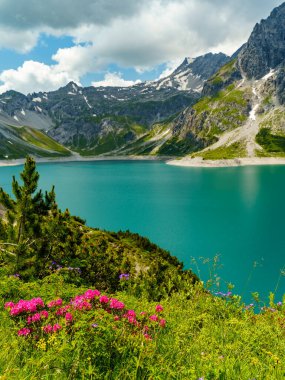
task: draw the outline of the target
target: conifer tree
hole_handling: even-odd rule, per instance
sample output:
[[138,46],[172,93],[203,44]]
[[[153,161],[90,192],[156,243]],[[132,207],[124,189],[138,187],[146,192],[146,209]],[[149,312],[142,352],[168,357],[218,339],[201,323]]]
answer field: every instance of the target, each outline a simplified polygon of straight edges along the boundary
[[12,191],[14,195],[14,199],[0,187],[0,204],[4,205],[5,212],[5,222],[1,221],[2,231],[4,223],[6,226],[7,242],[0,244],[1,251],[9,256],[14,258],[16,271],[18,271],[20,263],[20,259],[24,259],[28,257],[36,238],[40,237],[41,233],[43,218],[52,208],[56,207],[54,188],[48,193],[43,194],[41,190],[36,192],[38,186],[39,174],[36,169],[36,164],[33,158],[28,156],[25,163],[23,172],[20,175],[23,183],[21,186],[13,176],[12,187]]

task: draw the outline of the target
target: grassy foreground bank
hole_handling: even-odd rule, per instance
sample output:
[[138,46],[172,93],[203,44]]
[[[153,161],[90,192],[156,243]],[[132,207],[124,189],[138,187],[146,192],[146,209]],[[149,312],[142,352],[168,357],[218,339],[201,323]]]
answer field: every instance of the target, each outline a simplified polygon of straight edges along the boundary
[[285,379],[285,299],[275,301],[272,293],[267,304],[261,304],[256,294],[254,304],[244,305],[240,297],[229,292],[212,294],[190,270],[184,270],[182,263],[144,237],[128,232],[111,233],[86,227],[82,219],[70,215],[68,210],[62,212],[56,203],[54,188],[44,194],[37,190],[39,175],[32,159],[28,158],[21,176],[22,185],[13,177],[13,198],[0,187],[0,202],[2,206],[0,224],[0,380],[77,379],[120,379],[139,380],[143,379],[232,380],[264,380]]
[[[199,283],[189,288],[188,292],[177,293],[160,301],[161,310],[156,303],[149,301],[144,297],[134,298],[132,288],[128,289],[127,280],[123,280],[122,286],[126,290],[113,294],[111,297],[123,303],[124,308],[119,310],[102,307],[98,298],[106,295],[110,299],[110,294],[103,293],[98,297],[97,306],[88,298],[86,302],[92,304],[91,308],[76,309],[74,305],[67,310],[72,317],[66,318],[67,311],[54,317],[58,310],[67,304],[79,294],[84,294],[88,288],[66,284],[61,274],[53,274],[40,281],[25,283],[15,277],[2,276],[0,286],[1,291],[0,336],[1,345],[0,358],[0,379],[189,379],[283,379],[285,372],[285,315],[284,303],[272,304],[269,308],[263,308],[260,313],[255,314],[252,306],[245,306],[240,303],[239,297],[228,294],[216,296],[204,291]],[[9,300],[30,299],[40,296],[46,304],[55,299],[62,299],[62,306],[45,307],[49,314],[48,318],[41,322],[36,321],[29,324],[29,328],[39,331],[37,334],[17,335],[18,330],[27,324],[26,319],[28,314],[11,317],[8,308],[4,311],[4,304]],[[61,326],[57,331],[47,332],[42,327],[55,324]],[[136,325],[128,313],[136,320]],[[38,323],[42,326],[37,330]]]

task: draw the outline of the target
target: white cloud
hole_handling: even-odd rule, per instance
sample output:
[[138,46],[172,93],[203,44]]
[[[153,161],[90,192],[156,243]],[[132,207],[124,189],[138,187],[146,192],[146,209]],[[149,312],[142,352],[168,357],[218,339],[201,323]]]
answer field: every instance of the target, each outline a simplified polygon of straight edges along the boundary
[[166,63],[166,67],[165,68],[157,79],[163,79],[163,78],[167,77],[172,74],[175,69],[182,63],[180,59],[176,59]]
[[112,19],[102,26],[94,23],[80,25],[77,29],[72,31],[77,43],[90,42],[94,48],[90,50],[100,67],[111,63],[115,63],[122,67],[133,67],[139,72],[145,71],[161,63],[175,60],[182,61],[185,56],[195,57],[210,51],[221,51],[230,55],[236,50],[247,40],[254,25],[262,17],[268,17],[270,10],[280,2],[276,0],[270,4],[264,0],[241,1],[227,0],[154,0],[148,2],[147,6],[142,6],[139,12],[129,15],[128,20],[118,17]]
[[3,83],[0,87],[0,93],[13,89],[22,93],[26,94],[30,92],[43,91],[49,91],[57,89],[61,86],[65,85],[71,80],[78,82],[79,78],[70,76],[68,72],[59,70],[59,66],[49,66],[39,62],[31,61],[26,61],[23,65],[15,70],[13,69],[3,71],[0,75],[0,79]]
[[97,52],[97,58],[113,62],[118,60],[124,66],[148,67],[158,63],[169,61],[178,57],[191,56],[219,47],[227,53],[231,53],[241,45],[247,38],[255,23],[263,17],[267,17],[272,9],[283,1],[277,0],[166,0],[122,0],[118,1],[110,0],[48,0],[44,1],[34,0],[23,1],[15,0],[0,0],[0,46],[15,49],[19,51],[27,51],[36,45],[37,39],[40,33],[49,33],[56,36],[69,35],[82,42],[93,42]]
[[8,27],[3,27],[2,28],[0,24],[0,47],[8,48],[12,48],[17,51],[21,53],[26,53],[30,51],[37,43],[39,35],[39,32],[25,30],[20,33],[16,30],[12,28]]
[[[46,33],[56,36],[72,36],[76,46],[60,49],[53,55],[54,65],[49,66],[39,62],[27,61],[15,70],[5,70],[0,75],[0,79],[3,83],[0,90],[15,89],[24,93],[41,90],[52,90],[72,80],[79,82],[86,73],[104,69],[110,64],[114,63],[123,68],[134,68],[139,73],[151,69],[160,63],[169,62],[161,77],[166,76],[187,56],[194,57],[211,51],[231,54],[246,41],[255,23],[268,16],[273,8],[282,2],[278,0],[142,0],[140,2],[132,0],[60,0],[47,0],[43,1],[35,0],[22,1],[16,0],[0,0],[0,47],[10,48],[22,52],[27,52],[36,46],[40,33]],[[103,80],[94,85],[108,85],[125,86],[134,84],[134,82],[124,80],[119,73],[108,73]]]
[[97,87],[103,86],[120,87],[127,87],[140,83],[140,81],[138,80],[136,81],[126,80],[122,78],[122,74],[120,73],[113,73],[109,72],[104,76],[104,80],[100,81],[92,82],[92,86]]
[[96,57],[96,52],[94,46],[90,45],[84,46],[77,45],[70,48],[59,49],[52,57],[53,60],[57,62],[58,70],[70,73],[70,75],[80,77],[88,72],[96,70],[97,66],[98,59]]
[[0,24],[12,26],[16,29],[20,30],[44,27],[50,27],[56,29],[75,27],[82,24],[87,24],[94,23],[99,25],[107,23],[115,17],[126,18],[140,10],[141,6],[152,0],[143,0],[139,2],[132,0],[122,0],[118,1],[110,0],[47,0],[43,1],[35,0],[0,0]]

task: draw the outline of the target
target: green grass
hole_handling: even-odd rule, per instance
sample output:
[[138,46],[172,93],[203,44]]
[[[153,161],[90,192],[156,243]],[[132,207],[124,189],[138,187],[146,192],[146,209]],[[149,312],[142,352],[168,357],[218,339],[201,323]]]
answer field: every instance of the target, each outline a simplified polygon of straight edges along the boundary
[[280,135],[284,135],[285,137],[285,128],[284,130],[285,120],[284,109],[282,108],[278,108],[274,110],[264,114],[262,122],[260,124],[260,128],[270,128],[274,135],[275,134]]
[[233,59],[233,60],[227,63],[218,70],[217,73],[208,80],[209,84],[215,86],[223,85],[224,82],[234,73],[236,69],[235,67],[236,59]]
[[200,101],[193,106],[193,109],[199,114],[206,111],[210,111],[214,109],[218,111],[223,109],[225,107],[230,106],[233,108],[239,106],[243,108],[247,106],[247,102],[246,97],[248,91],[235,89],[233,85],[229,85],[225,90],[218,92],[215,96],[202,98]]
[[[134,329],[132,334],[127,323],[115,322],[111,314],[94,311],[93,318],[88,318],[89,313],[72,313],[77,320],[76,324],[68,328],[63,316],[61,323],[63,328],[60,332],[41,337],[38,341],[28,338],[17,336],[17,328],[3,307],[3,303],[8,300],[29,299],[40,295],[46,302],[60,297],[66,302],[77,294],[82,293],[86,288],[77,288],[64,282],[60,276],[52,276],[45,280],[27,284],[15,279],[1,279],[0,339],[1,343],[0,360],[0,375],[2,380],[51,379],[113,379],[196,380],[200,379],[247,380],[251,379],[274,380],[284,379],[285,367],[284,354],[285,350],[284,327],[285,306],[277,306],[271,299],[270,306],[276,310],[264,309],[260,314],[255,314],[253,309],[245,310],[238,296],[218,297],[204,291],[200,285],[189,287],[187,294],[177,294],[167,298],[160,302],[164,309],[160,316],[166,320],[166,327],[155,332],[152,336],[153,340],[147,340]],[[137,312],[145,311],[151,315],[154,311],[156,304],[144,298],[136,298],[127,289],[113,295],[125,303],[126,307]],[[91,324],[96,322],[98,327],[92,329]]]
[[[229,285],[225,294],[220,292],[220,279],[214,271],[218,266],[218,258],[206,261],[212,276],[204,285],[190,270],[183,270],[183,264],[169,253],[139,235],[128,232],[107,232],[85,226],[81,218],[71,216],[68,210],[63,213],[57,209],[52,191],[47,199],[54,201],[48,206],[39,207],[40,200],[44,202],[36,192],[37,184],[32,160],[28,159],[22,176],[24,181],[23,187],[14,182],[13,186],[16,203],[11,202],[7,194],[1,190],[1,202],[14,218],[0,218],[0,343],[0,380],[7,380],[98,380],[102,379],[111,380],[198,380],[247,380],[251,379],[274,380],[284,379],[285,369],[285,341],[284,337],[285,319],[285,296],[277,301],[271,293],[268,302],[262,302],[257,294],[253,294],[254,305],[244,305],[238,295],[232,294],[233,285]],[[30,300],[40,296],[45,304],[33,311],[23,309],[15,315],[10,315],[9,305],[4,306],[8,301]],[[22,232],[22,243],[17,246],[15,233],[22,222],[22,215],[26,215],[26,230]],[[89,288],[99,290],[92,297],[82,296]],[[62,305],[52,306],[48,302],[59,299]],[[23,200],[23,194],[29,196],[29,206]],[[28,327],[26,337],[18,334]],[[81,302],[76,304],[74,297],[80,295]],[[278,292],[279,279],[275,288]],[[32,317],[38,319],[30,323]],[[58,330],[50,330],[52,325]]]
[[213,150],[210,149],[204,152],[198,153],[197,153],[193,156],[196,156],[201,157],[206,160],[211,160],[230,159],[246,157],[246,147],[245,142],[238,141],[228,146],[223,146]]
[[41,131],[28,127],[22,127],[20,128],[15,128],[15,130],[23,140],[37,147],[47,150],[51,150],[58,153],[65,155],[70,155],[70,153],[67,149],[45,134]]
[[270,129],[266,128],[261,128],[259,132],[256,136],[256,142],[263,148],[266,153],[271,155],[273,154],[277,156],[279,155],[282,156],[285,154],[285,137],[283,136],[275,135],[271,133]]
[[236,89],[234,85],[230,85],[225,90],[218,92],[215,96],[202,98],[193,108],[196,112],[194,121],[193,122],[193,126],[196,130],[195,132],[199,138],[205,142],[205,146],[210,145],[217,141],[220,135],[226,131],[232,130],[242,125],[246,121],[248,114],[248,101],[247,103],[248,90],[242,90]]
[[194,136],[189,135],[185,138],[180,139],[176,137],[173,137],[164,143],[160,148],[158,152],[158,154],[162,155],[171,156],[183,156],[187,154],[191,153],[203,148],[203,143],[194,137]]
[[112,152],[121,148],[127,144],[132,144],[132,140],[137,140],[140,136],[146,133],[147,129],[143,125],[139,124],[133,119],[127,116],[113,115],[102,115],[100,116],[89,116],[84,120],[97,124],[102,124],[105,120],[109,123],[112,130],[101,135],[96,135],[92,140],[88,141],[83,135],[75,138],[72,145],[74,149],[84,156],[96,155],[112,153]]
[[[11,126],[6,126],[7,130],[20,140],[14,140],[11,136],[11,143],[9,139],[3,138],[0,142],[0,155],[1,159],[7,158],[6,155],[10,159],[24,158],[29,154],[34,155],[40,157],[54,157],[69,156],[70,152],[66,148],[59,144],[54,140],[49,137],[42,132],[29,127],[24,127],[18,128]],[[20,143],[22,139],[23,143]]]

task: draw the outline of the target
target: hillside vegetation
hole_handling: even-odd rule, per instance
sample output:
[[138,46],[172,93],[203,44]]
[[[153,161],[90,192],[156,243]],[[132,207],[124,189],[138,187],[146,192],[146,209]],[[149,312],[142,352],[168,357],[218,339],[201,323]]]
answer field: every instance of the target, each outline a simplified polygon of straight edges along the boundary
[[67,379],[201,379],[242,379],[283,379],[285,372],[285,313],[284,300],[275,300],[271,293],[268,304],[262,303],[256,293],[252,304],[244,305],[240,297],[233,294],[231,288],[224,294],[219,289],[218,280],[215,276],[204,285],[190,270],[184,270],[182,263],[165,251],[139,235],[128,232],[113,233],[87,227],[79,217],[71,216],[68,210],[62,212],[56,204],[54,188],[44,194],[36,189],[39,177],[34,161],[28,157],[21,177],[22,185],[13,177],[13,198],[0,188],[0,202],[2,209],[0,228],[0,339],[1,343],[0,360],[0,379]]

